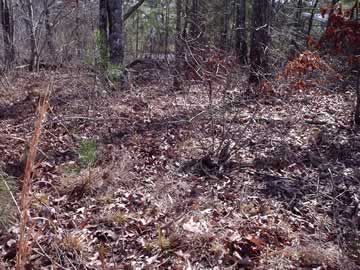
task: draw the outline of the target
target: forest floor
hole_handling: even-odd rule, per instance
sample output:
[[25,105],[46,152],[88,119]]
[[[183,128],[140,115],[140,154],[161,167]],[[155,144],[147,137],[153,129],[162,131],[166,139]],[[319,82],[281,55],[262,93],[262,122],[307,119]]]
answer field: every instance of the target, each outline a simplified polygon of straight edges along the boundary
[[[237,82],[227,89],[220,85],[214,85],[210,102],[208,86],[193,83],[186,86],[184,92],[171,92],[171,82],[167,76],[129,91],[107,91],[90,71],[62,70],[64,71],[35,73],[13,72],[3,81],[0,104],[0,167],[6,174],[5,180],[10,183],[11,176],[21,178],[25,146],[31,137],[36,116],[37,98],[35,92],[44,91],[53,78],[54,88],[50,98],[50,108],[43,126],[39,149],[39,155],[33,180],[33,202],[31,210],[31,223],[34,229],[31,255],[27,258],[31,269],[95,269],[360,269],[359,203],[360,167],[360,135],[350,122],[355,97],[351,87],[344,89],[329,85],[315,85],[299,91],[288,88],[275,92],[256,95],[244,93],[245,80],[238,78]],[[18,224],[14,223],[0,230],[0,268],[11,269],[14,264]],[[93,147],[97,147],[95,162],[84,164],[81,156],[92,155]],[[223,149],[228,158],[221,164],[216,149]]]

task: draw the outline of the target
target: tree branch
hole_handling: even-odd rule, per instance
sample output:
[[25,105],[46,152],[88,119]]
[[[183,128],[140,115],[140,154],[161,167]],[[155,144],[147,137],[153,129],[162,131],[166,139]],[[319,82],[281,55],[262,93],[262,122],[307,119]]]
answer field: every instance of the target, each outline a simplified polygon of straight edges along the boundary
[[146,1],[144,0],[139,0],[136,4],[129,8],[129,10],[125,13],[123,17],[123,21],[126,21],[140,6]]

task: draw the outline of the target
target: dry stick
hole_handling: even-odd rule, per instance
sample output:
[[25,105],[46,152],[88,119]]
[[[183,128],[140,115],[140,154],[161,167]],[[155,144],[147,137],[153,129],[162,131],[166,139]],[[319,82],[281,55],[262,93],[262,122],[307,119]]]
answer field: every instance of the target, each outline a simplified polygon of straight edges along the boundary
[[66,269],[69,269],[62,266],[55,261],[47,254],[46,253],[42,246],[37,242],[39,241],[36,241],[37,245],[41,251],[42,252],[40,252],[36,250],[34,250],[34,252],[41,256],[46,257],[51,263],[55,265],[60,269],[68,270]]
[[29,216],[31,200],[31,193],[32,175],[34,162],[37,152],[37,146],[39,142],[43,122],[45,118],[48,107],[49,92],[52,88],[53,84],[53,78],[48,87],[46,95],[40,99],[38,109],[38,116],[36,121],[33,135],[31,141],[25,169],[23,182],[21,192],[20,207],[21,205],[20,230],[19,237],[17,245],[16,266],[16,270],[23,270],[25,266],[26,260],[30,252],[31,248],[29,244],[33,227],[30,223],[30,216]]
[[[254,111],[253,115],[251,117],[248,122],[242,130],[240,134],[244,134],[249,127],[251,123],[255,118],[256,115],[258,114],[260,106],[258,102],[257,104]],[[235,144],[232,148],[230,152],[231,157],[232,156],[236,154],[236,153],[240,151],[240,147],[237,149],[234,148],[238,145]]]
[[27,141],[25,139],[14,136],[9,135],[5,134],[1,134],[0,132],[0,137],[3,138],[11,139],[20,141],[25,142]]
[[212,107],[213,109],[213,91],[211,82],[209,79],[208,83],[209,87],[209,102],[208,106],[210,110],[211,124],[211,129],[212,135],[211,133],[212,139],[212,147],[211,151],[214,152],[215,150],[215,128],[214,117],[214,113]]
[[[8,135],[4,134],[0,134],[0,137],[11,139],[20,141],[24,142],[28,142],[26,140],[18,137]],[[37,150],[44,156],[47,157],[47,155],[40,149]]]

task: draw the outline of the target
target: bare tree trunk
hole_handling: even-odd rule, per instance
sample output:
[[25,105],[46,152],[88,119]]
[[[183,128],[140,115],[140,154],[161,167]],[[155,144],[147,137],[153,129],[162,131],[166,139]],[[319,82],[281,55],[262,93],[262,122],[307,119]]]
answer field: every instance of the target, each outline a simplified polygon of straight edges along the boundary
[[269,34],[270,27],[269,23],[270,19],[271,4],[269,0],[253,0],[253,27],[251,41],[250,57],[251,69],[250,73],[249,82],[259,84],[262,77],[266,76],[266,74],[269,70],[268,63],[268,54],[270,41],[270,32]]
[[51,14],[50,9],[50,5],[49,0],[44,0],[43,4],[44,4],[45,25],[46,37],[46,43],[50,57],[52,58],[53,62],[57,62],[56,56],[56,52],[53,37],[53,28],[51,24],[50,17]]
[[108,1],[106,0],[100,0],[99,3],[99,30],[101,34],[103,39],[106,40],[108,39]]
[[[156,54],[158,58],[160,54],[164,53],[165,43],[165,33],[162,31],[156,31],[157,34],[159,39],[157,43],[158,47],[157,46],[156,53]],[[160,24],[161,26],[159,27],[163,29],[165,28],[166,20],[166,14],[165,14],[162,12],[159,14],[161,23]],[[164,9],[162,6],[162,11],[164,11]]]
[[200,44],[204,45],[206,41],[205,37],[206,21],[206,1],[204,0],[192,0],[191,15],[190,29],[189,31],[191,38],[196,40]]
[[139,14],[137,11],[136,18],[136,42],[135,51],[135,55],[136,59],[138,57],[139,49]]
[[123,31],[122,8],[122,0],[108,0],[109,35],[110,58],[110,62],[115,65],[122,65],[124,56],[123,37]]
[[39,67],[39,56],[37,43],[35,30],[34,19],[33,3],[32,0],[26,0],[23,2],[21,2],[23,10],[24,10],[26,17],[24,18],[25,22],[25,23],[29,37],[30,49],[29,70],[32,71],[38,71]]
[[188,27],[190,23],[190,22],[189,18],[191,14],[190,15],[189,0],[185,0],[184,14],[185,20],[184,25],[182,31],[182,36],[181,36],[183,40],[187,40],[188,36]]
[[248,52],[246,37],[246,0],[237,0],[236,7],[236,25],[235,42],[236,54],[241,64],[245,64],[247,61],[247,50]]
[[15,57],[14,34],[14,23],[12,5],[12,1],[10,0],[0,0],[0,5],[1,19],[3,35],[4,45],[4,53],[5,63],[6,69],[10,69],[12,68],[15,61]]
[[76,30],[75,34],[76,38],[76,52],[77,56],[81,61],[82,53],[82,49],[81,34],[81,20],[80,18],[81,14],[81,10],[80,1],[78,0],[76,0],[76,19],[75,17]]
[[166,7],[165,24],[165,60],[169,59],[168,58],[168,54],[169,40],[169,30],[170,12],[170,5],[171,1],[166,1]]
[[30,36],[30,46],[31,50],[30,61],[30,71],[38,71],[39,67],[39,57],[37,47],[36,37],[35,33],[34,16],[33,5],[32,0],[27,0],[28,23],[28,27]]
[[297,25],[300,26],[301,24],[301,17],[303,5],[303,0],[298,0],[297,4],[297,8],[295,16]]
[[175,51],[175,68],[173,86],[175,90],[177,90],[181,89],[181,82],[180,73],[182,66],[182,51],[181,40],[182,36],[181,21],[182,1],[183,0],[176,0],[176,30]]
[[192,0],[191,13],[191,19],[190,30],[190,34],[192,38],[196,38],[200,33],[201,31],[200,27],[197,22],[198,22],[199,12],[199,0]]
[[108,0],[100,0],[99,3],[99,25],[98,27],[100,36],[98,42],[101,44],[97,44],[99,47],[100,61],[103,66],[107,65],[109,55],[108,54],[108,46],[109,42],[108,31],[108,20],[109,22],[108,13]]
[[141,5],[146,1],[144,0],[139,0],[138,2],[131,7],[130,7],[128,11],[124,14],[123,19],[124,23],[140,6],[141,8]]
[[228,0],[224,0],[218,4],[220,4],[221,5],[215,7],[216,9],[220,8],[219,9],[218,11],[222,10],[221,15],[219,15],[219,22],[218,22],[221,28],[217,42],[217,47],[218,47],[223,50],[227,51],[229,47],[228,44],[229,23],[230,16],[229,11],[229,7],[230,3]]
[[313,23],[313,19],[315,14],[316,8],[318,4],[319,0],[316,0],[312,9],[311,14],[309,21],[308,29],[307,34],[309,37],[311,34],[311,32]]

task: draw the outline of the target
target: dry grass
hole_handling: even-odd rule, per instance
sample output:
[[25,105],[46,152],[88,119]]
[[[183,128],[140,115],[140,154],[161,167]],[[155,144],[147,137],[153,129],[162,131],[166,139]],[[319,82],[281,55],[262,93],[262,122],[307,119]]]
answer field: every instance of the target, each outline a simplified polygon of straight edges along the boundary
[[67,233],[59,243],[59,245],[62,249],[63,251],[74,252],[77,254],[79,254],[82,252],[83,246],[81,237],[78,236],[70,233]]
[[261,261],[261,266],[256,269],[277,269],[281,270],[290,269],[294,269],[294,267],[300,267],[303,269],[337,269],[352,270],[357,269],[355,265],[346,258],[336,246],[328,246],[323,243],[318,243],[318,245],[312,244],[295,247],[287,247],[282,250],[275,251],[271,251],[264,255]]
[[37,153],[37,147],[39,143],[43,123],[45,119],[46,113],[48,109],[49,103],[48,105],[49,94],[53,87],[52,80],[48,88],[47,94],[40,99],[38,107],[38,116],[36,120],[35,125],[34,132],[31,141],[29,145],[29,150],[27,158],[26,163],[20,197],[20,205],[21,213],[20,226],[20,230],[17,248],[18,249],[16,259],[16,270],[20,270],[25,269],[27,258],[31,251],[31,247],[30,243],[33,237],[32,234],[32,225],[30,221],[30,213],[29,215],[32,199],[32,185],[34,164]]

